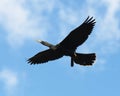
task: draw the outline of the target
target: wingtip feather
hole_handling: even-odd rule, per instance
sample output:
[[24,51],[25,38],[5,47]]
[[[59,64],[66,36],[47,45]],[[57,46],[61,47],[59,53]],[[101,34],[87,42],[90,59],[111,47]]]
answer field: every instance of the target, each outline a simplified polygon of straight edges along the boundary
[[90,23],[95,24],[96,23],[94,17],[93,19],[93,15],[92,17],[88,16],[86,20],[85,19],[84,23]]

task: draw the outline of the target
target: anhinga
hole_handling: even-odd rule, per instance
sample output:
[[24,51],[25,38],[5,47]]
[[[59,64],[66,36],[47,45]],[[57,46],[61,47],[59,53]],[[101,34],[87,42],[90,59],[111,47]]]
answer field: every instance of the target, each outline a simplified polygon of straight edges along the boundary
[[40,64],[53,60],[60,58],[64,56],[70,56],[71,58],[71,66],[74,66],[74,61],[77,64],[84,65],[82,66],[92,65],[94,62],[96,58],[96,57],[95,53],[90,53],[86,54],[78,53],[75,52],[78,46],[84,43],[92,31],[93,28],[96,22],[95,23],[95,18],[94,20],[92,16],[90,19],[89,15],[86,20],[79,26],[77,28],[70,32],[68,36],[62,41],[56,45],[53,45],[45,41],[38,40],[38,42],[50,48],[48,49],[43,51],[28,59],[28,63],[33,64]]

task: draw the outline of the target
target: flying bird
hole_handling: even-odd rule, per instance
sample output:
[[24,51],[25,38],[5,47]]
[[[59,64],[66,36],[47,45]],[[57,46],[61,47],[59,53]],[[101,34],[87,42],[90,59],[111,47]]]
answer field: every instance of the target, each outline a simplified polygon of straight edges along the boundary
[[38,53],[32,57],[28,59],[28,63],[33,64],[42,64],[46,62],[58,59],[64,56],[69,56],[71,59],[71,67],[75,66],[74,65],[74,63],[85,66],[88,66],[93,64],[96,58],[96,54],[94,53],[90,53],[86,54],[82,53],[77,53],[76,51],[77,47],[84,43],[87,39],[88,37],[91,33],[95,24],[96,23],[94,18],[88,16],[86,20],[79,26],[75,29],[71,31],[65,39],[59,43],[55,45],[49,43],[45,41],[38,40],[38,42],[50,48],[48,49]]

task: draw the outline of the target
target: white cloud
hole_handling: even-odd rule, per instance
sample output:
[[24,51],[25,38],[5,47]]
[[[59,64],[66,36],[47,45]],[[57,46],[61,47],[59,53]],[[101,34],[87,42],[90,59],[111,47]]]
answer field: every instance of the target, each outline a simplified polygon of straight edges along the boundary
[[[33,38],[38,38],[42,39],[46,37],[52,24],[50,21],[53,21],[48,19],[51,18],[47,15],[45,15],[46,13],[48,14],[53,11],[54,8],[58,9],[58,14],[59,12],[60,17],[58,17],[58,19],[63,20],[69,19],[68,23],[73,22],[75,23],[77,20],[76,15],[78,14],[75,14],[75,16],[71,15],[66,15],[68,14],[72,14],[74,10],[69,10],[69,8],[66,9],[61,2],[60,2],[56,0],[51,0],[49,3],[49,0],[43,1],[45,0],[36,0],[30,1],[24,0],[20,1],[12,0],[1,0],[0,5],[0,15],[1,13],[0,20],[0,24],[3,26],[7,33],[7,40],[11,46],[15,47],[23,44],[26,39]],[[31,5],[27,5],[28,2]],[[57,6],[56,4],[57,2]],[[66,12],[68,13],[65,13]]]
[[34,38],[36,37],[43,38],[45,34],[44,31],[45,33],[45,28],[43,29],[40,25],[38,28],[38,22],[36,18],[33,18],[34,16],[31,11],[27,9],[24,5],[26,4],[26,0],[19,1],[13,0],[1,0],[0,3],[0,23],[4,28],[7,32],[7,39],[10,45],[14,46],[12,47],[22,45],[25,39]]
[[[96,36],[95,39],[97,44],[102,42],[102,43],[106,45],[102,46],[102,49],[105,49],[103,50],[108,52],[112,51],[117,50],[120,46],[118,46],[118,45],[120,41],[120,35],[119,33],[120,31],[118,19],[116,17],[117,12],[120,11],[120,0],[105,0],[97,1],[92,0],[88,1],[88,4],[90,8],[90,12],[91,11],[94,13],[95,17],[99,18],[97,19],[97,23],[95,28],[97,28],[96,33],[95,31]],[[104,13],[100,12],[100,9],[96,7],[98,7],[99,6],[106,6],[106,9],[102,9],[107,11],[105,13],[104,15],[100,15]],[[112,47],[114,46],[118,47],[116,49]],[[109,51],[107,50],[110,49]],[[98,2],[100,3],[97,3]]]
[[[61,20],[68,23],[69,24],[75,24],[78,20],[79,19],[75,17],[78,17],[78,13],[77,15],[76,11],[73,11],[75,10],[69,7],[67,8],[61,7],[59,11],[59,15]],[[72,14],[72,15],[71,16],[71,14]]]
[[[31,1],[31,2],[33,6],[33,9],[34,7],[36,12],[41,12],[42,13],[44,11],[50,12],[53,11],[53,10],[56,5],[56,0],[50,0],[52,1],[46,0],[33,0],[35,1]],[[57,3],[59,3],[58,1]]]
[[108,39],[112,40],[116,40],[120,39],[120,35],[119,32],[120,30],[118,25],[119,23],[116,17],[116,13],[120,10],[119,7],[120,9],[119,3],[120,5],[120,0],[113,0],[115,1],[111,0],[112,1],[108,0],[110,1],[106,0],[107,1],[103,0],[105,3],[107,7],[107,11],[106,14],[104,18],[101,18],[101,26],[99,27],[102,27],[101,30],[102,31],[100,35],[101,38],[102,36],[102,39],[110,40]]
[[18,78],[16,73],[10,70],[6,69],[2,70],[0,72],[0,81],[3,82],[4,85],[3,85],[5,89],[5,93],[6,92],[8,96],[10,96],[14,93],[13,92],[15,93],[15,90],[18,84]]

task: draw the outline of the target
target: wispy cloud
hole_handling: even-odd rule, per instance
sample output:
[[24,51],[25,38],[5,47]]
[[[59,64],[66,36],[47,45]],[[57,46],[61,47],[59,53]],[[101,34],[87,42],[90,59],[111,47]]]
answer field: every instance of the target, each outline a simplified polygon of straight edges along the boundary
[[[90,8],[90,12],[93,12],[95,16],[96,18],[97,16],[97,23],[98,23],[96,27],[97,28],[95,34],[96,35],[95,39],[96,44],[101,44],[101,43],[105,45],[101,47],[101,51],[105,52],[105,51],[109,52],[113,52],[114,50],[118,50],[118,48],[120,48],[120,46],[118,46],[118,45],[120,41],[120,36],[119,32],[120,32],[119,24],[118,20],[119,21],[116,15],[117,15],[117,14],[120,10],[120,5],[119,7],[120,1],[120,0],[104,0],[98,1],[90,0],[90,1],[88,0],[88,4]],[[101,8],[103,7],[106,8],[102,10]],[[112,47],[115,46],[114,48]],[[100,6],[100,10],[99,8]],[[97,3],[98,2],[100,3]],[[106,12],[103,12],[104,11]],[[102,15],[103,14],[105,15]]]
[[[75,23],[79,21],[78,20],[77,15],[79,18],[79,16],[78,11],[73,11],[75,10],[70,7],[66,8],[65,6],[67,6],[61,1],[55,0],[51,0],[50,2],[47,0],[38,0],[30,1],[24,0],[20,1],[12,0],[1,0],[0,7],[0,15],[1,13],[0,20],[0,24],[3,26],[7,33],[7,40],[11,46],[18,46],[23,44],[26,39],[33,38],[37,38],[39,37],[40,39],[46,37],[49,32],[53,26],[52,19],[60,21],[59,24],[55,24],[58,25],[61,29],[65,29],[60,25],[64,25],[61,23],[73,24],[77,24]],[[53,15],[51,17],[51,13],[54,14],[56,11],[57,16],[54,17]],[[65,30],[59,30],[63,32]],[[80,12],[84,13],[83,11]],[[54,18],[57,17],[56,19]]]
[[7,37],[6,37],[8,41],[11,46],[18,46],[23,44],[24,40],[31,38],[40,37],[38,38],[43,38],[45,34],[44,32],[45,28],[44,29],[40,26],[38,26],[38,22],[37,20],[32,13],[32,11],[31,11],[25,6],[26,4],[26,0],[19,1],[13,0],[1,0],[0,3],[0,24],[3,25],[3,26],[7,33]]
[[[13,92],[15,93],[15,90],[17,86],[19,81],[18,80],[17,74],[16,73],[12,71],[7,69],[4,69],[0,71],[0,82],[3,82],[3,87],[5,90],[6,95],[10,96],[14,93]],[[1,85],[1,87],[2,87],[2,86]]]

